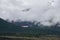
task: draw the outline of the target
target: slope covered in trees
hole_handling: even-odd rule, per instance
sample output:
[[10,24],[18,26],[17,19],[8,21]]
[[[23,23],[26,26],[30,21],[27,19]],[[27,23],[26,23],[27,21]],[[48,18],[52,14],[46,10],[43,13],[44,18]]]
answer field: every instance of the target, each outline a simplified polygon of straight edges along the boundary
[[[28,22],[26,21],[22,22],[18,22],[10,23],[0,18],[0,34],[3,35],[10,35],[11,37],[11,35],[24,36],[34,36],[47,35],[60,35],[60,26],[57,26],[60,24],[58,23],[49,27],[41,25],[39,26],[38,24],[40,23],[35,24],[35,22]],[[26,27],[20,27],[23,25],[28,25],[29,27],[24,28]]]

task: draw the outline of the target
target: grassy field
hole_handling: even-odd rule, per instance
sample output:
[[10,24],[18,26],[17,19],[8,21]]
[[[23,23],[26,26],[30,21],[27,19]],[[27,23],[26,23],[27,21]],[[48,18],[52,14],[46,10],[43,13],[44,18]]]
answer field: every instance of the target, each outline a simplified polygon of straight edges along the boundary
[[47,36],[35,37],[22,37],[10,36],[0,36],[0,40],[60,40],[60,36]]

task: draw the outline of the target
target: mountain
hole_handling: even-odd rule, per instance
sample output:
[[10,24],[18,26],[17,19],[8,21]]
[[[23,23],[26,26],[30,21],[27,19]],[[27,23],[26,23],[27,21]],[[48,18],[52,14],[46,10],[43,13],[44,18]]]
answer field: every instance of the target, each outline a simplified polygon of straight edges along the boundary
[[[12,35],[25,36],[33,36],[46,35],[60,35],[60,27],[57,27],[58,24],[55,25],[50,27],[43,27],[42,29],[42,26],[38,27],[35,27],[37,26],[33,23],[29,22],[20,22],[16,23],[17,25],[16,25],[12,23],[10,23],[0,18],[0,35]],[[21,27],[21,25],[30,25],[28,26],[32,25],[32,27],[28,27],[24,28],[26,27]],[[17,26],[19,25],[20,23],[20,26]]]
[[[60,25],[59,27],[60,23],[56,23],[55,25],[49,26],[44,26],[39,23],[41,22],[39,22],[35,24],[35,22],[24,21],[22,22],[15,22],[16,25],[20,26],[24,25],[28,25],[30,27],[26,28],[21,28],[24,30],[20,30],[22,34],[30,34],[37,35],[35,34],[40,35],[60,35]],[[40,24],[40,26],[37,25]]]
[[19,27],[15,25],[4,20],[0,18],[0,33],[4,33],[8,32],[12,33],[10,32],[16,32],[18,28]]

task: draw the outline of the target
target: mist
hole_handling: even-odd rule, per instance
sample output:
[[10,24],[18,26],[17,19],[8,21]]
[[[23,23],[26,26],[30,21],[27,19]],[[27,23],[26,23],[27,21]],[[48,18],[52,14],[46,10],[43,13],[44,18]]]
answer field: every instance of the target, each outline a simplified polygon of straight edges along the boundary
[[10,21],[13,20],[15,21],[19,19],[23,21],[34,21],[41,22],[41,24],[51,26],[49,25],[57,24],[55,23],[60,22],[60,8],[58,7],[60,7],[59,3],[60,5],[60,0],[0,0],[0,18],[3,18],[4,20],[9,19]]

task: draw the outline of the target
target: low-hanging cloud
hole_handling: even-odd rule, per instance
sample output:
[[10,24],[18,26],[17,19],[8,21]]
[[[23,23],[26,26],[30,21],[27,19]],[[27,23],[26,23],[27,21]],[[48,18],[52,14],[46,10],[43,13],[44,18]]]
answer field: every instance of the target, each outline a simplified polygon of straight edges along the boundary
[[[7,19],[12,20],[16,20],[20,19],[24,21],[35,21],[40,22],[45,25],[50,25],[54,24],[58,22],[60,22],[60,17],[59,19],[60,15],[60,8],[58,7],[60,7],[59,3],[60,1],[58,0],[0,0],[0,17],[6,20]],[[30,10],[28,11],[21,11],[27,9],[30,8]],[[52,20],[52,22],[51,22],[48,20]]]

